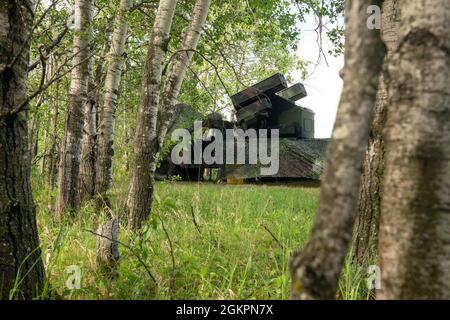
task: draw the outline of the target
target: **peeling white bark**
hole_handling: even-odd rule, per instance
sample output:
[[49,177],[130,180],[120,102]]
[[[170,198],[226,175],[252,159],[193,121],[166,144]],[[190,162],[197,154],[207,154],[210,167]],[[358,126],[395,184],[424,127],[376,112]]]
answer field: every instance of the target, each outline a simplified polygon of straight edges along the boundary
[[96,148],[97,115],[97,108],[98,98],[96,92],[93,72],[92,59],[90,59],[88,69],[89,76],[88,77],[88,87],[87,91],[88,93],[87,98],[84,104],[84,120],[80,167],[79,184],[79,201],[83,201],[92,198],[94,195],[94,186],[96,173],[95,170]]
[[75,0],[75,24],[73,48],[74,52],[73,65],[75,66],[71,74],[71,82],[69,92],[69,103],[66,121],[64,137],[62,142],[58,181],[58,192],[56,204],[56,214],[59,219],[66,210],[75,211],[78,205],[78,187],[80,168],[80,161],[83,124],[83,108],[87,97],[88,77],[88,61],[90,54],[89,46],[90,38],[91,8],[91,0]]
[[[150,117],[149,121],[141,121],[147,126],[142,126],[138,119],[138,135],[136,140],[134,173],[128,198],[129,220],[131,228],[138,229],[151,211],[153,191],[153,181],[160,150],[166,133],[176,110],[175,106],[179,95],[184,77],[200,38],[202,29],[205,23],[211,0],[196,0],[191,21],[187,29],[180,49],[173,58],[164,86],[160,102],[159,88],[160,84],[160,78],[149,86],[144,87],[142,94],[145,99],[149,99],[151,108],[147,114],[145,109],[140,110],[140,118]],[[162,72],[159,64],[157,72]]]
[[175,55],[165,82],[160,109],[158,122],[158,149],[154,159],[159,158],[159,149],[161,149],[168,128],[173,120],[175,113],[177,101],[186,72],[189,66],[201,36],[202,30],[206,20],[211,2],[211,0],[198,0],[194,8],[192,18],[183,40],[181,49]]
[[123,57],[128,26],[127,19],[127,14],[131,4],[131,0],[121,0],[120,3],[118,13],[115,20],[115,26],[112,38],[112,43],[108,59],[108,68],[105,81],[103,106],[97,146],[96,172],[95,193],[100,194],[102,199],[107,200],[106,192],[111,188],[113,179],[114,136],[115,130],[115,113],[117,101],[117,96],[121,79],[122,68],[124,59]]
[[144,71],[141,92],[141,100],[138,112],[134,151],[135,157],[135,161],[133,169],[133,175],[128,195],[127,203],[127,207],[129,214],[129,224],[132,229],[138,229],[149,213],[151,208],[153,184],[153,178],[151,172],[151,152],[156,141],[157,121],[163,63],[168,44],[170,31],[177,1],[175,0],[161,0],[156,14],[153,31],[152,32]]

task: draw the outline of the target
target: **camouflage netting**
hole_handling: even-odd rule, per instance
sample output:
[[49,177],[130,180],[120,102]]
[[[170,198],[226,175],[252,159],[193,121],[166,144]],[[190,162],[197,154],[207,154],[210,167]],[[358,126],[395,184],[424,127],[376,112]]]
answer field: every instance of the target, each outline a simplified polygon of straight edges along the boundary
[[177,108],[176,117],[174,121],[168,130],[166,135],[166,139],[170,139],[172,132],[176,129],[184,129],[184,128],[188,129],[193,127],[195,121],[199,120],[199,121],[203,120],[203,115],[199,112],[190,106],[186,104],[177,104],[175,107]]
[[[294,137],[283,137],[279,139],[280,143],[279,148],[279,169],[277,174],[270,176],[263,176],[261,173],[261,164],[231,165],[221,166],[220,175],[221,179],[250,179],[263,178],[286,179],[306,179],[319,180],[323,170],[326,149],[329,139],[298,139]],[[184,128],[189,130],[193,130],[194,121],[199,120],[203,120],[203,126],[214,128],[228,129],[233,127],[233,124],[222,120],[222,116],[217,113],[213,113],[205,117],[188,105],[182,104],[178,104],[177,116],[166,137],[166,143],[170,138],[171,132],[178,128]],[[155,175],[157,180],[163,180],[173,175],[184,173],[188,172],[188,167],[182,168],[173,164],[170,160],[170,156],[171,144],[162,152],[162,156],[163,160],[160,162]],[[194,176],[199,176],[198,169],[196,166],[197,173],[192,172],[188,173],[189,180]],[[247,141],[246,149],[247,159],[249,150]],[[203,164],[201,168],[207,168],[207,164]],[[268,148],[270,149],[270,138]]]
[[[224,171],[224,177],[234,179],[275,178],[299,178],[319,180],[322,173],[325,161],[325,157],[326,149],[329,139],[302,139],[280,138],[279,153],[279,170],[277,174],[270,176],[265,176],[261,175],[261,164],[251,165],[227,165]],[[246,151],[248,155],[248,147]]]

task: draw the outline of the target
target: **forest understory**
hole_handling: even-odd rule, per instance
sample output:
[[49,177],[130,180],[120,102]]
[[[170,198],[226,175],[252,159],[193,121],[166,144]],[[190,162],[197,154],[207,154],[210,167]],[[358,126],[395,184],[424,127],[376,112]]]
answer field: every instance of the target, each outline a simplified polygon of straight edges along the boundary
[[[100,221],[107,219],[96,214],[94,201],[85,203],[75,218],[68,218],[61,224],[55,223],[51,209],[56,194],[46,185],[42,185],[36,173],[33,177],[38,225],[48,280],[53,290],[53,298],[76,299],[288,299],[290,287],[289,260],[293,252],[304,245],[308,237],[318,198],[319,189],[315,187],[250,185],[237,186],[212,183],[161,182],[157,184],[157,197],[153,217],[145,223],[142,233],[138,235],[126,231],[124,218],[121,222],[120,242],[127,246],[119,245],[121,257],[117,278],[111,279],[100,272],[96,264],[96,236],[89,231],[95,231]],[[340,280],[337,299],[368,299],[372,295],[366,290],[366,274],[347,263]],[[127,187],[124,181],[116,185],[112,192],[114,210],[120,215],[121,205],[119,200]],[[74,266],[80,267],[81,280],[79,289],[70,290],[66,283],[70,278]],[[146,268],[150,270],[157,283],[149,275]]]

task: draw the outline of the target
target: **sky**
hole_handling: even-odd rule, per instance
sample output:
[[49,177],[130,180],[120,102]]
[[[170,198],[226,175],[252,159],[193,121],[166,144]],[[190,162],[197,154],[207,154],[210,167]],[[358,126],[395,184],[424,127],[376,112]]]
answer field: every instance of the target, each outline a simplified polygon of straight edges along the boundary
[[[296,82],[302,82],[305,86],[308,96],[298,102],[301,106],[311,109],[315,112],[315,138],[329,138],[332,131],[343,83],[339,75],[339,71],[343,68],[344,61],[342,55],[336,58],[327,54],[329,46],[325,40],[323,48],[326,55],[328,66],[323,58],[312,74],[315,65],[311,65],[308,69],[309,75],[305,81],[302,81],[300,71],[295,71],[292,75]],[[296,53],[299,58],[309,61],[316,62],[319,54],[319,49],[316,40],[316,34],[313,30],[316,26],[314,16],[310,15],[306,19],[305,23],[300,24],[302,32]]]

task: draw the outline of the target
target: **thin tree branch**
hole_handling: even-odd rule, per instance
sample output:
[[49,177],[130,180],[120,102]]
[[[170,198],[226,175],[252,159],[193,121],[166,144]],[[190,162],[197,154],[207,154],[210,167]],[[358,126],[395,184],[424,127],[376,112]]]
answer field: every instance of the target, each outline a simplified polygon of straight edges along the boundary
[[170,64],[172,59],[176,56],[176,54],[183,52],[192,52],[196,53],[212,66],[221,84],[229,97],[231,97],[231,95],[224,82],[219,73],[217,66],[208,58],[202,53],[195,49],[182,49],[175,51],[170,57],[168,61],[163,70],[163,75],[166,73],[167,69]]
[[41,86],[24,100],[22,103],[13,109],[12,110],[1,113],[0,112],[0,117],[3,117],[9,115],[14,115],[20,112],[25,110],[25,108],[29,103],[31,101],[42,92],[46,90],[49,87],[56,81],[60,79],[70,72],[75,68],[86,61],[91,58],[93,54],[91,54],[86,58],[84,59],[79,63],[73,66],[67,70],[63,73],[55,77],[54,77],[50,80],[44,85]]
[[[67,33],[69,29],[66,23],[63,29],[53,40],[49,46],[45,48],[45,55],[48,56],[60,43]],[[32,71],[33,70],[38,66],[41,61],[38,57],[38,59],[31,63],[28,68],[28,72]]]

